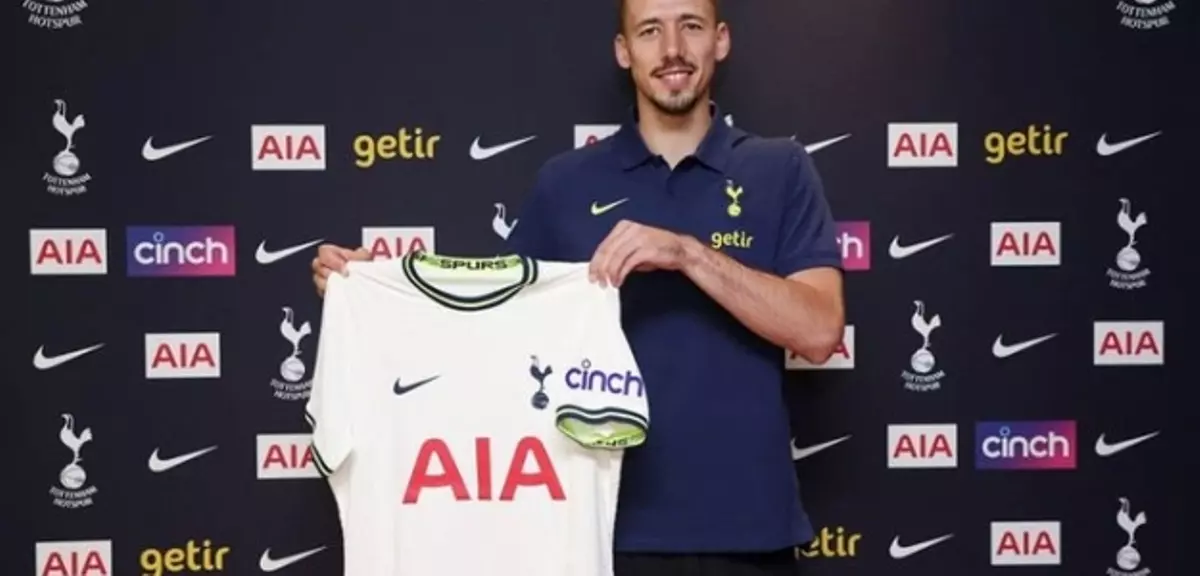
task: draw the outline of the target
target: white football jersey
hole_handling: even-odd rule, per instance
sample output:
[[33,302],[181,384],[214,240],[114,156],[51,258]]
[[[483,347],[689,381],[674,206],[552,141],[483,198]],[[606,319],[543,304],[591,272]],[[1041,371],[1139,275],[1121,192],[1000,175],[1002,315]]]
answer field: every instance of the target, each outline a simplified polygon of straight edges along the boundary
[[317,467],[327,478],[337,502],[344,539],[346,576],[611,576],[614,521],[623,449],[643,443],[650,420],[644,386],[621,327],[619,291],[590,283],[586,265],[538,261],[514,256],[468,259],[417,253],[398,260],[350,263],[348,276],[331,275],[326,290],[312,393],[306,407]]

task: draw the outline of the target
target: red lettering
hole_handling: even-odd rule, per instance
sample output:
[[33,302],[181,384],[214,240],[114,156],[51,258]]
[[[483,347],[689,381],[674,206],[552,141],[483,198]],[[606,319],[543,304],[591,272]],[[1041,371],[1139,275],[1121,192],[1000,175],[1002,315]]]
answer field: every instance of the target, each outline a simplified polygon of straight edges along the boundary
[[899,439],[893,453],[893,459],[903,455],[911,458],[924,459],[929,459],[939,456],[953,457],[948,438],[943,434],[938,434],[932,437],[922,434],[915,440],[909,434],[903,434]]
[[284,446],[274,444],[269,447],[263,463],[263,468],[268,469],[275,466],[287,469],[300,469],[312,465],[313,459],[311,445],[291,444]]
[[215,362],[211,350],[204,342],[190,349],[187,342],[179,343],[177,348],[172,348],[170,344],[165,342],[159,344],[154,354],[151,368],[158,368],[162,363],[172,368],[193,368],[200,365],[215,368]]
[[1111,353],[1119,355],[1125,355],[1136,356],[1145,351],[1153,355],[1160,355],[1160,350],[1153,334],[1148,331],[1143,331],[1136,335],[1136,343],[1134,332],[1126,331],[1120,334],[1111,331],[1104,335],[1098,354],[1103,355]]
[[914,139],[913,135],[906,133],[901,134],[892,153],[893,157],[904,155],[916,157],[929,157],[941,155],[953,158],[954,154],[947,134],[940,132],[933,135],[921,133]]
[[1041,530],[1035,534],[1024,530],[1019,535],[1007,530],[1001,537],[996,553],[1000,555],[1007,553],[1020,556],[1036,555],[1043,552],[1052,555],[1057,555],[1056,547],[1049,533]]
[[1006,231],[1001,238],[997,250],[997,255],[1008,253],[1013,255],[1028,256],[1034,256],[1043,253],[1050,255],[1057,255],[1057,250],[1049,234],[1042,232],[1035,234],[1023,232],[1018,236]]
[[314,139],[308,135],[304,135],[297,139],[290,135],[284,135],[281,142],[276,136],[268,135],[264,139],[258,152],[258,160],[270,156],[277,160],[300,160],[306,157],[316,160],[321,160],[320,151]]
[[376,238],[371,244],[369,250],[373,258],[393,259],[413,252],[422,251],[429,251],[421,237],[415,236],[409,239],[406,246],[406,239],[400,236],[391,239],[392,243],[389,245],[389,239],[382,237]]
[[[419,450],[402,499],[403,504],[416,504],[423,489],[440,488],[449,488],[457,501],[472,500],[457,463],[445,441],[435,438],[424,441]],[[557,501],[565,500],[565,494],[556,471],[543,443],[537,437],[524,437],[518,443],[514,450],[499,496],[499,501],[514,501],[518,487],[545,486],[550,498]],[[476,501],[488,501],[492,500],[492,464],[490,439],[477,437],[474,442],[474,458],[476,473]],[[442,473],[431,472],[430,466],[435,456]],[[530,457],[533,461],[532,471],[526,471]]]
[[101,264],[102,260],[99,249],[91,239],[85,239],[78,243],[71,239],[64,240],[61,246],[52,239],[47,239],[39,249],[37,260],[39,265],[49,261],[59,265],[88,263]]
[[85,554],[72,552],[65,556],[57,552],[52,552],[47,559],[41,571],[41,576],[107,576],[109,571],[103,559],[97,551],[90,551]]

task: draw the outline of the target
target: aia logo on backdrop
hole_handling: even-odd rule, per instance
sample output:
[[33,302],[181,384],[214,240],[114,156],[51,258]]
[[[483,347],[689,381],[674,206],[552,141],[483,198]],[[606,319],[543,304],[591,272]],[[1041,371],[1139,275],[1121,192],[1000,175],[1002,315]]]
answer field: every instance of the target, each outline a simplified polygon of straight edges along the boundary
[[991,523],[990,546],[992,566],[1001,566],[1061,565],[1061,526],[1059,521],[998,521]]
[[955,167],[958,163],[958,132],[956,123],[888,123],[888,166],[894,168],[936,168]]
[[234,226],[132,226],[127,229],[126,239],[128,276],[135,277],[176,276],[234,276],[236,269],[235,231]]
[[841,251],[844,270],[851,271],[869,270],[871,266],[870,237],[870,223],[866,221],[836,222],[836,238]]
[[215,332],[205,333],[166,333],[145,335],[145,378],[150,379],[172,379],[217,378],[221,376],[220,334]]
[[1076,421],[1020,421],[1015,422],[980,422],[976,424],[976,467],[980,469],[1076,469]]
[[326,169],[326,134],[324,125],[251,125],[252,171],[320,171]]
[[413,252],[422,251],[436,254],[435,245],[435,229],[431,227],[363,227],[362,232],[362,244],[376,260],[397,258]]
[[614,134],[620,129],[620,125],[614,124],[605,124],[601,125],[575,125],[574,130],[574,138],[575,148],[581,148],[589,144],[593,144]]
[[107,275],[107,238],[105,229],[30,229],[30,270],[32,275]]
[[992,222],[991,227],[991,266],[1061,266],[1061,227],[1059,222]]
[[844,329],[842,342],[825,362],[821,364],[814,364],[795,353],[790,351],[785,351],[785,367],[789,370],[818,370],[853,369],[855,365],[855,327],[847,324]]
[[36,542],[35,547],[35,555],[36,561],[35,574],[39,576],[109,576],[114,575],[112,561],[112,540],[98,540],[96,541],[70,541]]
[[1163,365],[1165,361],[1164,323],[1160,321],[1096,321],[1094,325],[1094,365],[1101,366],[1130,365]]
[[257,446],[257,478],[261,480],[274,479],[287,479],[320,478],[319,473],[314,463],[311,441],[311,434],[260,434],[256,436]]
[[897,424],[888,426],[887,436],[888,468],[957,468],[957,424]]

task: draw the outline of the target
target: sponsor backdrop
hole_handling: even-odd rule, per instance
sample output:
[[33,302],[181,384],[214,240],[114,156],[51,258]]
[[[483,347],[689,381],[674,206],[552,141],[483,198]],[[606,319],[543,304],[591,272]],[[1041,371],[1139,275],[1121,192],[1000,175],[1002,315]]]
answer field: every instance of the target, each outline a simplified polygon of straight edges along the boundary
[[[312,462],[302,408],[309,391],[321,315],[307,270],[318,242],[366,246],[380,259],[418,248],[459,255],[498,254],[540,164],[551,155],[606,137],[624,116],[630,92],[611,59],[611,3],[407,1],[375,5],[22,0],[4,13],[5,35],[38,56],[11,60],[18,73],[6,93],[8,230],[30,252],[22,328],[11,336],[8,388],[18,400],[4,426],[17,481],[5,485],[3,574],[94,576],[113,574],[337,574],[341,556],[335,507]],[[1169,458],[1167,343],[1173,325],[1167,196],[1183,193],[1185,133],[1174,124],[1183,112],[1184,36],[1196,32],[1185,2],[1158,0],[1029,4],[944,1],[914,5],[858,1],[732,6],[734,54],[718,80],[722,120],[766,136],[793,137],[811,151],[827,187],[848,269],[849,325],[840,351],[822,367],[788,357],[796,471],[820,536],[801,552],[807,574],[981,574],[1032,566],[1021,573],[1123,576],[1174,573],[1166,463]]]

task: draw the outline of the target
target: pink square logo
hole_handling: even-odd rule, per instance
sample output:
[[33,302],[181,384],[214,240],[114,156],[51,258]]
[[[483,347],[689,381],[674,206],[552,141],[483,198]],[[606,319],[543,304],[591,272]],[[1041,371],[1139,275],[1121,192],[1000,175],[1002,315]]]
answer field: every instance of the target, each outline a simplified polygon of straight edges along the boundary
[[842,254],[843,266],[846,271],[854,271],[869,270],[871,262],[870,253],[870,224],[866,221],[836,222],[836,239]]

